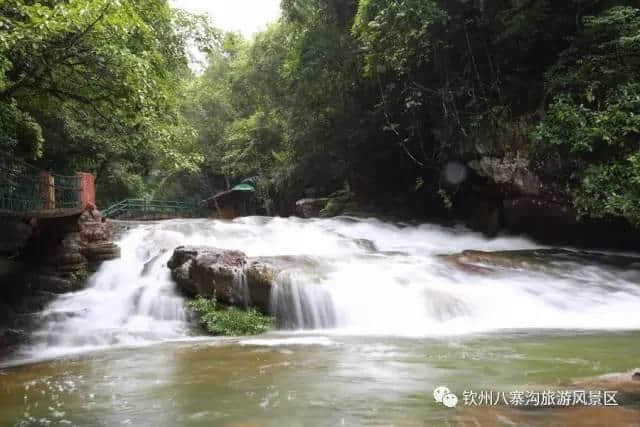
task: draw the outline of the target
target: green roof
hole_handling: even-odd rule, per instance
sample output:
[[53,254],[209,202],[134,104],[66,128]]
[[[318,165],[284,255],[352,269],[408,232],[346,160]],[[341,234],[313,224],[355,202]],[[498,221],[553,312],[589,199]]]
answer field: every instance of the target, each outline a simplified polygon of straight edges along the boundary
[[232,191],[248,191],[255,192],[256,190],[256,188],[252,185],[248,183],[241,183],[232,188]]

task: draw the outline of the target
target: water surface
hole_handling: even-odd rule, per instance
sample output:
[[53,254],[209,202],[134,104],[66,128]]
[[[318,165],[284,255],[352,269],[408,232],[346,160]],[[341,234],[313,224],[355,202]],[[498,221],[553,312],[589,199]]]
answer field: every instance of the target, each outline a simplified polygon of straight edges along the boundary
[[[320,220],[245,218],[230,222],[203,220],[167,221],[136,226],[121,237],[122,259],[105,263],[83,291],[62,296],[46,309],[31,342],[0,371],[0,425],[64,425],[221,426],[398,425],[639,425],[638,384],[629,380],[632,369],[640,367],[640,275],[637,269],[602,263],[595,259],[550,261],[553,268],[496,268],[489,274],[477,274],[454,267],[439,256],[467,250],[515,250],[541,247],[526,239],[507,237],[489,240],[463,229],[449,229],[431,225],[413,226],[347,218]],[[165,263],[178,245],[201,245],[242,250],[250,256],[289,256],[300,261],[278,277],[271,308],[279,317],[282,330],[252,338],[204,338],[191,325]],[[487,390],[602,389],[619,389],[620,407],[533,409],[462,405],[464,390]],[[433,389],[445,384],[462,400],[453,410],[433,401]],[[625,372],[625,377],[605,376]]]

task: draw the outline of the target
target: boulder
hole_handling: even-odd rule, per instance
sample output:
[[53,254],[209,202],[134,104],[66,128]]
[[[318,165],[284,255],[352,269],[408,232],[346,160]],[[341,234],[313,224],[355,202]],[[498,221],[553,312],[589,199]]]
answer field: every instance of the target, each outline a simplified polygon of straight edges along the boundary
[[297,215],[303,218],[312,218],[320,216],[320,212],[325,208],[329,200],[328,198],[317,198],[313,199],[302,199],[297,201],[295,211]]
[[473,250],[466,250],[459,254],[449,255],[442,257],[449,263],[463,270],[478,273],[486,273],[494,271],[496,269],[543,269],[551,260],[552,252],[545,250],[525,250],[488,252]]
[[321,269],[316,259],[306,256],[271,256],[269,257],[262,257],[248,258],[248,262],[245,270],[246,283],[249,293],[252,305],[267,313],[271,311],[271,295],[273,288],[276,284],[279,275],[285,272],[290,272],[296,270],[315,271],[326,270],[326,265]]
[[246,277],[246,282],[251,304],[267,314],[271,309],[270,305],[272,288],[279,272],[268,260],[260,259],[250,261],[245,271]]
[[559,275],[564,275],[581,268],[585,265],[601,265],[627,272],[640,270],[640,264],[637,257],[592,252],[557,249],[532,249],[528,250],[498,251],[488,252],[473,250],[468,250],[455,254],[440,256],[444,261],[460,270],[480,274],[485,274],[500,270],[526,270],[537,271]]
[[238,288],[242,286],[242,278],[247,261],[247,257],[243,252],[201,247],[177,247],[168,263],[173,278],[184,293],[190,296],[200,295],[205,296],[215,296],[220,302],[235,305],[243,305],[248,301],[238,301]]
[[206,247],[177,247],[168,263],[173,278],[181,292],[191,297],[198,295],[209,296],[214,296],[222,303],[243,308],[252,306],[266,313],[270,312],[271,293],[279,274],[286,270],[301,268],[309,269],[318,266],[312,258],[285,256],[248,258],[244,252]]
[[539,177],[531,171],[530,163],[528,159],[521,157],[506,157],[502,158],[488,157],[482,157],[481,159],[469,162],[468,166],[475,171],[478,175],[488,178],[498,185],[512,187],[513,192],[523,195],[538,196],[543,192],[543,185]]

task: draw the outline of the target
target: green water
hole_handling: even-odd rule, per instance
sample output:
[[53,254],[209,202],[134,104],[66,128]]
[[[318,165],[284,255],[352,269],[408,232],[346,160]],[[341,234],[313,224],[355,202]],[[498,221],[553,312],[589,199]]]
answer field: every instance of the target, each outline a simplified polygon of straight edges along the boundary
[[[504,332],[489,335],[431,339],[272,334],[247,341],[240,339],[213,339],[204,341],[168,343],[144,347],[114,349],[0,370],[0,425],[155,426],[376,426],[533,425],[640,425],[640,382],[631,382],[629,374],[612,379],[593,379],[605,374],[629,372],[640,366],[640,333],[540,332]],[[535,409],[465,406],[462,401],[463,390],[484,390],[502,391],[546,389],[559,390],[603,389],[620,391],[618,407]],[[434,401],[433,390],[442,384],[447,386],[462,399],[457,408],[449,409]]]

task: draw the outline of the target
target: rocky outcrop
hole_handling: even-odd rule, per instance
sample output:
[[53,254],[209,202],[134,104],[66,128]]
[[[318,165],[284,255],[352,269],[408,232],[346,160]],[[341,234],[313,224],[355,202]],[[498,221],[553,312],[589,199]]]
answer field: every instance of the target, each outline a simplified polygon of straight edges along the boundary
[[469,162],[468,167],[472,171],[471,180],[466,192],[462,192],[456,204],[462,207],[460,213],[470,228],[481,231],[490,236],[495,236],[502,229],[525,233],[542,240],[563,235],[549,229],[557,225],[559,228],[576,225],[576,215],[571,206],[569,196],[564,189],[559,189],[547,183],[533,171],[528,159],[519,155],[500,158],[486,156]]
[[527,158],[517,153],[501,157],[484,156],[467,163],[471,173],[463,189],[455,194],[456,216],[462,218],[469,227],[494,237],[501,229],[528,235],[542,242],[555,245],[567,245],[589,247],[609,247],[618,249],[639,250],[640,233],[626,221],[620,218],[590,219],[578,219],[577,213],[573,207],[571,194],[558,178],[553,165],[533,165]]
[[460,253],[440,256],[444,261],[460,270],[472,273],[487,274],[502,270],[522,270],[539,271],[554,274],[563,275],[580,268],[584,265],[601,265],[627,272],[640,271],[640,258],[627,256],[556,249],[534,249],[530,250],[499,251],[488,252],[473,250],[468,250]]
[[38,279],[36,288],[56,292],[67,292],[81,288],[90,271],[95,270],[101,262],[114,259],[120,257],[120,248],[111,241],[111,234],[110,223],[103,219],[98,210],[92,210],[73,217],[46,219],[40,221],[34,229],[34,233],[21,257],[23,261],[37,267],[37,276],[47,278],[42,280]]
[[86,211],[79,217],[78,222],[80,233],[80,253],[86,258],[89,263],[96,263],[116,259],[120,257],[120,248],[112,242],[112,232],[111,223],[101,216],[99,211],[95,210],[93,211]]
[[33,327],[34,319],[39,318],[38,313],[59,294],[76,291],[83,288],[90,271],[96,269],[99,263],[119,257],[121,252],[118,246],[111,242],[111,224],[102,218],[99,212],[94,209],[78,215],[58,218],[30,219],[0,218],[0,252],[4,252],[5,257],[0,259],[0,353],[11,351],[13,347],[23,341]]
[[110,223],[103,219],[96,209],[73,216],[56,218],[30,219],[0,218],[1,252],[15,264],[9,268],[10,264],[6,261],[0,264],[0,279],[8,283],[15,282],[18,277],[24,294],[38,290],[61,293],[77,290],[82,287],[89,272],[96,269],[99,263],[120,257],[119,247],[111,242],[111,234]]
[[277,275],[282,271],[280,266],[276,266],[272,259],[255,259],[249,261],[245,273],[246,283],[251,305],[260,308],[261,311],[268,313],[272,310],[270,305],[272,288],[275,283]]
[[314,261],[304,257],[248,257],[243,252],[206,247],[186,247],[177,247],[168,263],[173,278],[181,292],[191,297],[198,295],[207,296],[215,296],[220,303],[241,307],[253,306],[267,314],[270,310],[271,293],[277,277],[281,272],[298,267],[310,267]]
[[531,171],[528,158],[519,157],[507,157],[503,158],[485,157],[469,162],[468,166],[479,175],[490,179],[494,183],[498,185],[509,187],[510,192],[517,194],[533,196],[541,195],[544,191],[543,185],[539,177]]
[[241,285],[242,275],[248,259],[243,252],[223,250],[214,248],[190,247],[179,247],[174,252],[168,263],[173,278],[184,293],[190,296],[200,295],[207,296],[214,296],[223,303],[238,305],[245,303],[245,301],[238,301],[236,295]]
[[316,198],[312,199],[302,199],[297,201],[295,209],[296,215],[303,218],[310,218],[319,217],[321,212],[326,206],[329,200],[328,198]]

